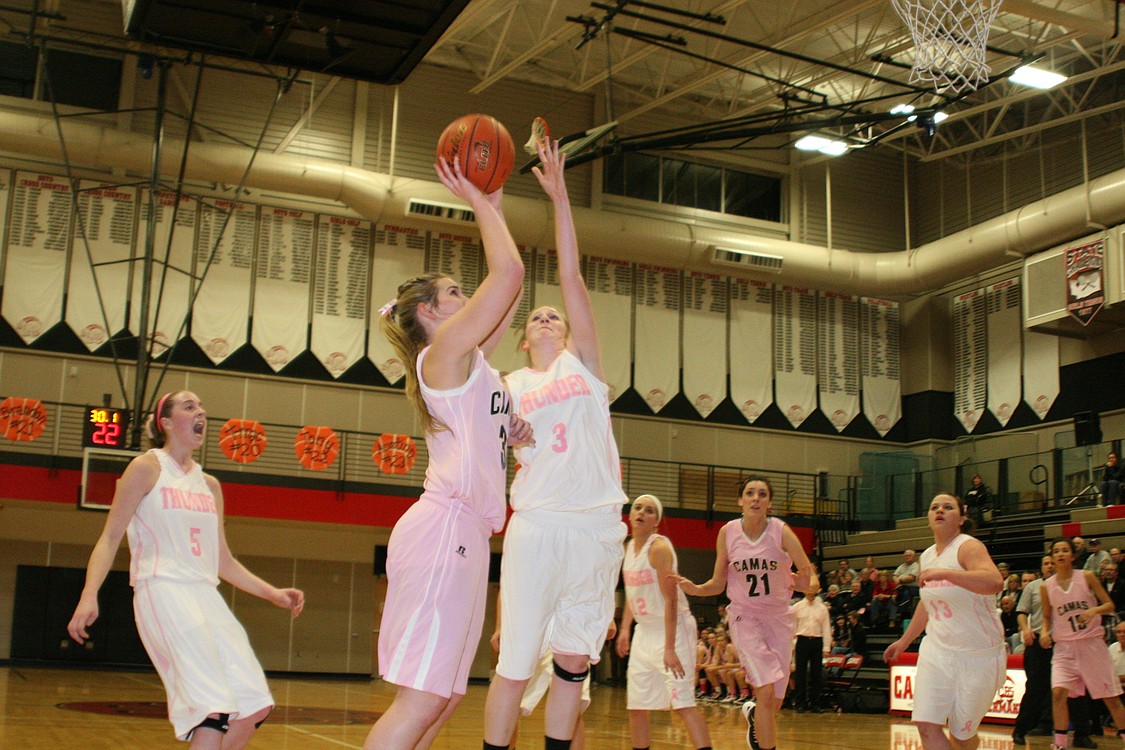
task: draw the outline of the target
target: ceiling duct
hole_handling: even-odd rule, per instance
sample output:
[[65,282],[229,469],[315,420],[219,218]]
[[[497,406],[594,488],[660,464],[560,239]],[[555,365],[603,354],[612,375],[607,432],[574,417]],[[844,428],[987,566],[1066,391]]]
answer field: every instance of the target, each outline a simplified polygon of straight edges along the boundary
[[721,265],[741,268],[764,273],[781,274],[784,260],[783,256],[761,253],[751,252],[735,249],[713,246],[711,256],[712,262]]

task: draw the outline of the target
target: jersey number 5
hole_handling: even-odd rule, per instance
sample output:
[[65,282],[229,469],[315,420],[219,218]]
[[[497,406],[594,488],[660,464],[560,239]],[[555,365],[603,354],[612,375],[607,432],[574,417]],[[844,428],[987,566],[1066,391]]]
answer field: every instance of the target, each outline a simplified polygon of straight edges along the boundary
[[190,531],[191,551],[194,556],[201,557],[202,553],[201,544],[198,536],[201,532],[201,529],[192,527]]

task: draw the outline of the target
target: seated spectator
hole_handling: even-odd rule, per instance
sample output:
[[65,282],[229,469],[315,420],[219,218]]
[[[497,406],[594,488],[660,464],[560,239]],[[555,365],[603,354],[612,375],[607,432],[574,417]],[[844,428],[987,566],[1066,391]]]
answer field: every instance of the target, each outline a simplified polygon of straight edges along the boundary
[[1110,556],[1108,552],[1102,548],[1100,540],[1096,538],[1092,538],[1087,542],[1090,552],[1083,566],[1083,570],[1090,571],[1096,575],[1100,575],[1102,563],[1110,561]]
[[868,621],[872,628],[878,630],[886,630],[892,627],[897,616],[897,608],[895,604],[895,586],[888,571],[876,571],[872,573],[873,582],[872,597],[868,617]]
[[1115,673],[1123,686],[1125,686],[1125,621],[1117,625],[1115,629],[1115,641],[1109,646],[1109,650],[1113,663]]
[[1001,599],[1005,596],[1011,596],[1015,602],[1018,602],[1020,591],[1020,576],[1014,573],[1007,576],[1004,582],[1003,587],[997,598],[997,604],[1000,605]]
[[1119,578],[1119,569],[1117,565],[1113,563],[1109,563],[1104,567],[1103,585],[1114,604],[1115,612],[1119,618],[1125,617],[1125,586]]
[[1102,505],[1112,505],[1119,504],[1122,484],[1125,479],[1125,466],[1120,465],[1116,452],[1110,452],[1107,456],[1106,463],[1104,467],[1100,489],[1102,497]]
[[[843,559],[838,562],[837,567],[838,578],[842,579],[846,574],[850,574],[854,580],[858,576],[858,572],[850,567],[849,561],[847,559]],[[843,584],[843,580],[838,580],[837,583]]]
[[830,616],[834,618],[846,616],[847,606],[847,597],[841,595],[837,585],[833,584],[829,586],[827,594],[824,598],[824,602],[829,609]]
[[870,603],[870,596],[864,592],[862,587],[859,581],[853,581],[851,585],[851,590],[850,595],[846,604],[846,608],[849,614],[856,613],[862,618],[865,614]]
[[1121,550],[1118,548],[1110,548],[1110,557],[1112,562],[1119,565],[1121,561]]
[[920,575],[920,566],[915,558],[916,552],[911,549],[906,549],[903,554],[904,561],[895,570],[891,580],[896,584],[896,593],[895,602],[903,619],[908,619],[912,616],[916,600],[919,594],[918,576]]
[[1072,545],[1074,552],[1074,561],[1073,566],[1076,570],[1083,569],[1085,562],[1092,552],[1088,547],[1085,539],[1080,536],[1075,536],[1072,540]]
[[1000,616],[1009,653],[1014,654],[1023,653],[1024,647],[1021,635],[1016,608],[1017,601],[1015,593],[1002,596],[1000,604],[1001,612]]
[[862,583],[871,579],[871,574],[873,571],[877,572],[875,566],[873,556],[865,557],[864,566],[859,573],[859,579]]
[[861,614],[854,611],[848,614],[848,631],[849,635],[848,646],[848,655],[856,654],[863,655],[866,653],[866,644],[867,632],[865,627],[861,621]]
[[1038,577],[1036,573],[1030,571],[1026,571],[1021,575],[1020,588],[1021,592],[1029,583],[1037,579]]

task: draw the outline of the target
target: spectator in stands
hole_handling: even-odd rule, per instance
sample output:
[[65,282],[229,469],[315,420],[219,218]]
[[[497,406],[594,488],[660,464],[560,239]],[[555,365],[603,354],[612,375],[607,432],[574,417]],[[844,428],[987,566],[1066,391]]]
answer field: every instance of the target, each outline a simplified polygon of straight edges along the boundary
[[1023,653],[1023,647],[1017,613],[1015,609],[1017,603],[1015,595],[1007,594],[1001,597],[1001,623],[1004,629],[1004,635],[1010,653],[1015,654]]
[[851,588],[851,592],[846,606],[848,613],[856,613],[863,618],[870,603],[870,597],[863,589],[859,581],[852,581]]
[[1125,584],[1122,583],[1119,577],[1119,566],[1111,562],[1104,567],[1103,585],[1106,589],[1115,605],[1115,613],[1120,619],[1125,611]]
[[829,587],[827,594],[824,598],[824,604],[828,607],[830,616],[834,619],[838,617],[846,617],[846,598],[840,594],[838,586],[834,584]]
[[1014,573],[1007,576],[1005,579],[1003,588],[999,594],[997,604],[1000,605],[1000,600],[1005,596],[1011,596],[1013,600],[1013,606],[1018,600],[1020,593],[1020,576]]
[[1100,540],[1096,538],[1091,538],[1088,542],[1090,553],[1082,567],[1083,570],[1092,572],[1100,577],[1102,564],[1110,561],[1110,554],[1102,548]]
[[997,563],[997,568],[1002,578],[1005,582],[1011,573],[1009,564],[1005,562]]
[[895,569],[892,579],[896,586],[896,593],[895,602],[901,616],[905,620],[911,617],[919,591],[917,578],[920,574],[920,566],[916,559],[915,549],[906,549],[903,554],[903,562]]
[[865,627],[861,621],[861,614],[854,611],[848,614],[848,655],[855,654],[864,655],[866,651],[866,644],[867,632]]
[[[858,577],[858,573],[855,569],[851,568],[848,559],[843,559],[838,562],[837,570],[838,578],[841,578],[847,574],[851,575],[853,580]],[[838,583],[843,583],[843,580],[838,580]]]
[[1087,545],[1086,540],[1080,536],[1075,536],[1072,540],[1072,544],[1075,556],[1074,565],[1075,569],[1083,569],[1086,559],[1090,556],[1091,552]]
[[1121,550],[1118,548],[1110,548],[1110,557],[1112,562],[1119,565],[1121,561]]
[[864,567],[860,570],[859,577],[861,581],[866,581],[871,580],[871,574],[873,571],[877,572],[876,569],[873,556],[869,556],[865,558]]
[[979,525],[983,523],[985,510],[990,509],[989,501],[990,493],[982,478],[978,473],[972,477],[970,488],[964,493],[964,501],[968,507],[970,517]]
[[857,575],[853,575],[851,571],[843,573],[838,582],[841,588],[841,591],[850,591],[853,583],[859,580]]
[[1033,572],[1029,571],[1025,571],[1021,576],[1020,587],[1020,593],[1031,582],[1037,579],[1039,577]]
[[1120,682],[1125,688],[1125,622],[1117,624],[1114,631],[1116,640],[1109,647],[1109,651],[1113,662],[1115,674],[1117,675]]
[[897,608],[895,604],[895,586],[888,571],[876,571],[871,574],[874,580],[872,592],[872,598],[868,618],[871,627],[875,630],[886,630],[891,629],[897,616]]
[[1103,505],[1116,505],[1120,500],[1122,483],[1125,479],[1125,466],[1120,465],[1116,452],[1110,452],[1107,456],[1100,486]]
[[798,713],[807,710],[814,713],[821,713],[820,698],[823,683],[822,660],[832,652],[832,631],[829,611],[814,589],[806,592],[804,597],[790,607],[796,618],[796,633],[795,651],[796,677],[795,690],[792,699]]
[[1024,647],[1024,664],[1026,679],[1025,692],[1013,730],[1012,738],[1015,745],[1025,745],[1025,734],[1047,735],[1051,734],[1050,719],[1051,693],[1051,667],[1052,649],[1040,644],[1039,637],[1042,621],[1042,603],[1041,588],[1045,579],[1054,573],[1054,561],[1047,555],[1041,559],[1041,577],[1029,583],[1022,593],[1016,609],[1021,637]]
[[829,570],[822,575],[822,584],[825,591],[826,591],[833,585],[839,585],[839,575],[837,570]]

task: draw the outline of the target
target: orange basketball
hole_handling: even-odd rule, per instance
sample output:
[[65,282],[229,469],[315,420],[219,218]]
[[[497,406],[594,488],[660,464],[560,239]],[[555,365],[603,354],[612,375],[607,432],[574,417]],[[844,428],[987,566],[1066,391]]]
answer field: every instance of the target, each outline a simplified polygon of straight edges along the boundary
[[265,449],[267,445],[267,438],[263,426],[257,420],[241,419],[229,419],[220,430],[219,444],[222,451],[229,459],[237,463],[246,464],[257,460]]
[[462,171],[466,178],[485,193],[491,193],[503,186],[510,175],[514,165],[515,151],[511,137],[504,125],[491,116],[480,114],[471,114],[460,117],[447,126],[439,138],[437,149],[437,158],[444,158],[451,166],[455,156],[459,156]]
[[327,426],[304,426],[298,433],[294,442],[294,450],[299,462],[307,469],[316,470],[322,470],[332,465],[338,456],[339,450],[339,439],[334,430]]
[[414,464],[417,456],[417,447],[410,435],[385,433],[376,440],[372,450],[372,459],[384,474],[404,474],[410,471]]

